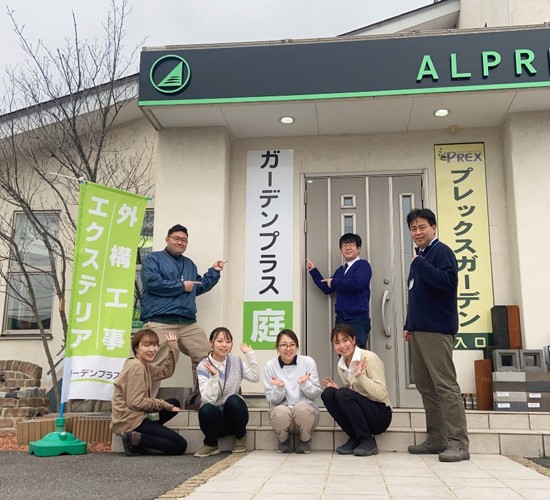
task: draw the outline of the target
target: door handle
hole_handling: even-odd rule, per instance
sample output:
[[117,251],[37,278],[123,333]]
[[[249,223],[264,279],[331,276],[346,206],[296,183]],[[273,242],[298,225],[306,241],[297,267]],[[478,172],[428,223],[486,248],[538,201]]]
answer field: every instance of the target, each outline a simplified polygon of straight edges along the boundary
[[391,330],[389,324],[387,323],[386,316],[386,304],[390,299],[390,294],[389,290],[385,290],[382,298],[381,313],[383,325],[384,332],[387,337],[391,337]]

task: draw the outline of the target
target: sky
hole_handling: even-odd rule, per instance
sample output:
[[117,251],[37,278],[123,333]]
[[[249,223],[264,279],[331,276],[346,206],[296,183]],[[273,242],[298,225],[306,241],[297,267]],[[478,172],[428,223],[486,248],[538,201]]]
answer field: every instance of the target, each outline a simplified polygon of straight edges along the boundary
[[[132,10],[126,24],[126,47],[174,45],[330,37],[368,25],[432,3],[434,0],[162,0],[128,0]],[[65,37],[72,38],[72,11],[75,14],[80,38],[91,40],[102,36],[102,24],[106,18],[111,0],[4,0],[3,8],[0,8],[0,72],[8,65],[22,67],[26,57],[20,48],[7,10],[13,10],[17,23],[23,25],[27,38],[34,43],[41,39],[51,50],[63,46]]]

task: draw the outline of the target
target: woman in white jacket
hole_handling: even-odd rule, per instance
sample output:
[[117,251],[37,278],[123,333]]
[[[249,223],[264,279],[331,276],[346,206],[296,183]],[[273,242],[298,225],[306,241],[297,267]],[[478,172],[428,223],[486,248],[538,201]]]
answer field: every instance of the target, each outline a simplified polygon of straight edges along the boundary
[[280,356],[267,362],[264,372],[264,389],[266,398],[270,405],[269,420],[278,438],[278,453],[291,453],[290,438],[289,433],[299,434],[299,442],[296,447],[296,453],[311,453],[311,436],[313,431],[318,425],[320,413],[315,400],[322,392],[315,361],[311,357],[298,355],[299,344],[297,336],[293,331],[286,329],[279,333],[276,340],[277,350]]
[[240,349],[246,356],[247,362],[243,362],[241,358],[232,354],[233,339],[230,331],[224,327],[217,327],[210,335],[211,353],[198,364],[197,373],[201,398],[201,405],[198,416],[201,429],[205,435],[204,446],[195,453],[195,457],[205,457],[219,454],[218,438],[233,434],[236,438],[232,453],[238,453],[246,451],[246,428],[249,418],[248,409],[244,400],[239,394],[242,379],[252,382],[258,382],[260,378],[260,371],[252,348],[245,343],[241,344]]

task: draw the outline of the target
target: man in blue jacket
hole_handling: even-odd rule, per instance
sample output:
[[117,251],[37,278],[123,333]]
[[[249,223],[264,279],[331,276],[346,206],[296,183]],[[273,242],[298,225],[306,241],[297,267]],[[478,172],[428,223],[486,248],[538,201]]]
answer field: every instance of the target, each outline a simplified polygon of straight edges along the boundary
[[367,260],[360,259],[359,255],[361,250],[362,241],[359,235],[351,233],[346,233],[339,239],[339,246],[345,263],[336,270],[331,278],[325,279],[311,260],[307,259],[306,266],[314,282],[323,293],[328,294],[336,292],[335,311],[336,315],[335,324],[344,323],[349,324],[356,335],[356,345],[361,348],[366,348],[371,325],[369,312],[370,290],[370,283],[372,272],[371,267]]
[[430,209],[414,209],[406,217],[413,241],[417,245],[416,254],[411,264],[408,280],[408,312],[403,334],[404,340],[411,342],[413,371],[416,385],[422,397],[426,418],[427,440],[419,445],[409,446],[408,451],[413,454],[438,454],[441,462],[457,462],[470,459],[469,444],[464,406],[452,356],[454,337],[458,330],[457,292],[458,286],[458,268],[455,256],[451,249],[436,238],[436,217]]
[[[149,253],[144,259],[141,270],[141,279],[143,286],[141,301],[141,319],[144,323],[144,328],[153,329],[159,336],[161,345],[154,360],[154,364],[161,364],[168,353],[168,348],[164,341],[166,333],[173,332],[177,337],[177,342],[180,351],[191,358],[194,387],[197,388],[196,369],[198,364],[211,350],[205,331],[196,323],[196,297],[211,290],[219,280],[225,261],[219,260],[202,276],[198,275],[197,267],[191,259],[183,256],[188,244],[188,230],[183,226],[178,224],[169,229],[165,242],[167,247],[163,250]],[[154,382],[151,397],[156,396],[161,382]]]

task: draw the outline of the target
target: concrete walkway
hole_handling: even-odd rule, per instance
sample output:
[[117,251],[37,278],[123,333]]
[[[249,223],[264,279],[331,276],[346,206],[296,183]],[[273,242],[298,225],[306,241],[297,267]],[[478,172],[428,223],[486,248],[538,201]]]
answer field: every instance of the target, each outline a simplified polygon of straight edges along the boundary
[[[369,500],[382,499],[427,499],[451,498],[488,500],[535,499],[550,499],[550,478],[520,464],[504,456],[476,454],[469,461],[451,464],[439,462],[436,455],[418,456],[402,453],[381,452],[378,456],[366,457],[342,456],[332,452],[314,452],[309,455],[279,454],[273,451],[252,451],[194,490],[186,499],[193,500],[231,500],[252,499],[257,500],[314,499],[333,500],[365,498]],[[163,498],[180,498],[177,488]],[[232,461],[238,458],[232,455]]]

